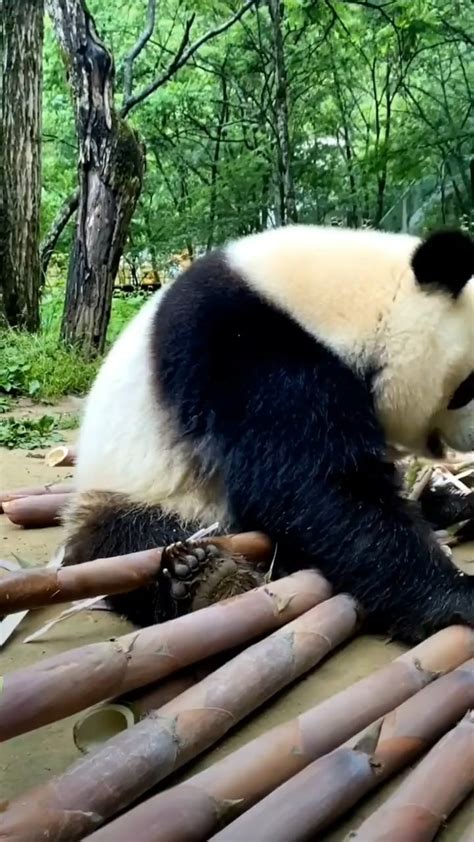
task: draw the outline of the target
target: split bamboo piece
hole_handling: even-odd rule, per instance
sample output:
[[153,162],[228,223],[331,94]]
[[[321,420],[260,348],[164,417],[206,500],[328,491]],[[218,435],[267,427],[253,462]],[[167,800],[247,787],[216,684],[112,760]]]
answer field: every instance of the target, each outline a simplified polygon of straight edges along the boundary
[[74,491],[74,487],[66,483],[53,483],[44,485],[36,486],[21,487],[9,490],[0,490],[0,512],[3,512],[3,503],[7,503],[21,498],[35,496],[42,496],[52,494],[69,494]]
[[[98,842],[161,842],[201,842],[208,839],[219,827],[250,807],[317,758],[331,751],[375,720],[412,696],[443,673],[448,673],[474,654],[474,630],[455,625],[438,633],[377,671],[297,717],[270,730],[186,781],[150,799],[93,835]],[[253,832],[249,838],[256,838]]]
[[[371,790],[415,759],[462,717],[474,702],[474,659],[471,659],[451,673],[441,678],[434,684],[424,688],[362,734],[351,744],[343,746],[316,761],[274,791],[212,838],[213,842],[227,842],[252,838],[274,842],[286,842],[290,837],[292,842],[315,837]],[[360,832],[360,842],[383,840],[384,836],[367,836],[365,830]],[[400,836],[387,836],[387,840],[399,839],[409,842],[410,837],[401,832]],[[474,780],[473,752],[469,773]],[[384,823],[377,823],[379,833]]]
[[71,446],[61,445],[50,450],[45,457],[45,462],[48,467],[71,467],[76,464],[77,454],[76,446]]
[[[33,609],[54,604],[93,597],[127,592],[152,582],[160,569],[162,549],[154,549],[126,555],[94,560],[77,565],[57,568],[47,567],[18,571],[0,582],[0,615],[27,609]],[[201,540],[202,545],[212,543],[224,551],[252,562],[270,562],[273,550],[270,540],[262,533],[243,533],[235,535]]]
[[86,645],[37,662],[29,667],[5,675],[0,706],[0,740],[4,740],[65,717],[106,699],[158,680],[185,666],[245,642],[283,625],[330,596],[330,586],[318,573],[306,570],[168,622],[138,630],[113,640]]
[[117,812],[123,809],[159,782],[213,744],[238,722],[280,690],[312,667],[330,651],[354,633],[358,623],[358,611],[352,598],[341,594],[328,600],[244,651],[213,673],[141,722],[108,741],[104,746],[81,760],[59,777],[3,806],[0,818],[0,837],[7,842],[47,837],[51,842],[80,840]]
[[395,840],[406,842],[431,842],[446,819],[455,809],[474,789],[474,712],[468,712],[462,721],[439,741],[390,798],[363,823],[356,832],[352,832],[348,838],[365,842],[381,842]]
[[3,502],[3,511],[9,520],[16,525],[28,528],[41,528],[59,525],[61,518],[61,513],[67,503],[71,497],[70,493],[56,493],[35,496],[21,497],[7,502]]

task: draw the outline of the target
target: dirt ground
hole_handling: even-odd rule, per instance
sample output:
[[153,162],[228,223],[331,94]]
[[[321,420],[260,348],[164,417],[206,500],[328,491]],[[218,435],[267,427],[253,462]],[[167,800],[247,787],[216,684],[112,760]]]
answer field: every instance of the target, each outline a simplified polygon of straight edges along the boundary
[[[346,646],[268,705],[249,721],[238,727],[214,749],[185,770],[185,776],[210,764],[263,731],[296,715],[385,664],[402,651],[402,647],[373,637],[361,636]],[[0,789],[2,799],[12,797],[66,769],[80,755],[72,739],[72,727],[78,715],[14,739],[3,745],[0,754]],[[129,625],[109,612],[101,611],[84,612],[63,622],[49,632],[45,639],[27,644],[22,642],[26,636],[60,611],[60,607],[29,614],[0,652],[0,674],[25,666],[40,658],[79,645],[115,636],[128,630]],[[58,528],[26,531],[8,524],[5,517],[0,517],[0,558],[17,557],[28,563],[45,564],[62,537]],[[54,481],[65,481],[70,474],[64,469],[53,470],[45,467],[42,460],[29,457],[26,451],[6,451],[0,449],[0,485],[5,488]],[[362,803],[337,830],[318,838],[333,842],[341,842],[349,830],[357,828],[362,820],[385,798],[398,781],[394,781]],[[470,798],[450,820],[438,837],[443,842],[459,840],[474,815],[474,798]],[[474,572],[474,545],[463,549],[458,555],[459,561],[468,572]],[[63,437],[71,442],[75,435],[73,431]]]

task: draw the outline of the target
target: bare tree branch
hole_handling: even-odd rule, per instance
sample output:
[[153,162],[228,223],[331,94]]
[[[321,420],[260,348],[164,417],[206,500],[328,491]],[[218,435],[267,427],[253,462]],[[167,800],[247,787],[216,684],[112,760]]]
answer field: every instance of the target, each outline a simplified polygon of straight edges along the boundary
[[235,14],[219,26],[210,30],[186,49],[189,38],[189,34],[194,21],[195,15],[190,18],[186,24],[184,35],[178,51],[163,74],[140,91],[126,99],[121,110],[121,116],[125,117],[135,106],[146,99],[159,88],[165,84],[178,70],[182,68],[203,45],[230,28],[243,17],[248,10],[257,5],[258,0],[247,0]]
[[448,31],[459,38],[463,41],[471,46],[474,46],[474,37],[467,31],[463,28],[459,26],[453,24],[448,20],[443,18],[442,23]]
[[62,233],[69,221],[77,210],[79,199],[79,190],[76,190],[73,194],[69,196],[60,209],[49,231],[40,246],[40,258],[42,278],[42,284],[44,284],[50,260],[59,239]]
[[147,15],[146,24],[144,29],[131,49],[126,55],[124,59],[124,98],[126,102],[132,97],[133,81],[133,67],[136,59],[142,51],[151,37],[154,31],[156,14],[156,0],[148,0]]
[[132,94],[124,103],[121,110],[121,116],[125,117],[134,106],[145,99],[159,87],[166,83],[182,65],[181,60],[186,50],[189,40],[190,32],[196,16],[194,13],[186,22],[180,45],[177,50],[165,73],[159,79],[142,89],[142,91],[135,95]]

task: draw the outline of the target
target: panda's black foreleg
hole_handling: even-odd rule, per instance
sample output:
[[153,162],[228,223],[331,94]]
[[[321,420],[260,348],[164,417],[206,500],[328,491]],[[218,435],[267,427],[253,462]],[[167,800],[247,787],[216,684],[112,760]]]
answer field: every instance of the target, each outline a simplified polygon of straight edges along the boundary
[[474,535],[474,492],[465,494],[448,484],[434,487],[428,486],[423,492],[419,500],[422,516],[436,529],[446,529],[462,522],[466,522],[464,526],[460,528],[459,533],[465,540],[470,540]]
[[[282,311],[255,294],[219,256],[208,262],[196,262],[184,282],[172,286],[156,318],[153,345],[159,394],[173,412],[178,432],[195,450],[205,469],[216,471],[226,493],[232,522],[239,528],[263,530],[278,542],[279,573],[306,565],[318,567],[338,591],[350,591],[364,607],[372,627],[413,641],[455,621],[474,624],[474,577],[462,576],[438,544],[428,524],[402,499],[395,469],[385,463],[386,442],[374,410],[371,375],[360,376]],[[351,345],[353,325],[342,323],[341,332],[347,331],[347,347]],[[320,330],[331,330],[323,321]]]
[[[249,478],[255,465],[255,482],[244,480],[237,484],[230,478],[230,496],[236,511],[241,515],[242,528],[258,527],[269,532],[278,543],[277,569],[280,574],[291,572],[302,561],[321,570],[338,591],[348,591],[358,599],[367,613],[370,627],[413,643],[447,625],[459,622],[474,624],[474,580],[460,573],[438,544],[430,529],[398,495],[395,480],[383,474],[382,466],[361,460],[357,466],[342,473],[322,465],[311,471],[311,454],[302,450],[288,454],[275,450],[275,459],[267,461],[269,483],[264,482],[258,453],[247,457],[245,476]],[[293,464],[295,460],[309,466],[305,473]]]
[[217,459],[223,464],[225,481],[233,516],[242,529],[260,529],[269,533],[279,544],[280,575],[304,564],[318,567],[337,590],[353,593],[365,610],[371,628],[414,642],[447,625],[458,622],[474,624],[474,579],[462,574],[443,552],[430,528],[409,503],[401,499],[395,469],[383,461],[384,442],[371,405],[370,393],[353,375],[332,364],[309,372],[302,366],[294,371],[272,370],[273,364],[266,363],[252,381],[252,393],[246,382],[232,384],[245,410],[245,418],[229,393],[232,412],[215,401],[212,415]]

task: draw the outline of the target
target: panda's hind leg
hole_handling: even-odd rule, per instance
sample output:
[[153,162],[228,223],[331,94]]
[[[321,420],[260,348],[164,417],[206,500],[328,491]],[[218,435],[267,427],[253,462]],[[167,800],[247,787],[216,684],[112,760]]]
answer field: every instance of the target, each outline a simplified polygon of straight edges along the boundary
[[200,528],[196,522],[183,522],[177,516],[165,512],[158,506],[137,504],[125,495],[113,492],[93,491],[77,495],[62,517],[66,531],[63,565],[79,564],[93,559],[117,556],[133,552],[171,545],[174,549],[168,553],[155,582],[130,592],[109,597],[112,608],[138,626],[144,626],[170,619],[186,609],[200,565],[207,560],[208,552],[186,545],[186,539]]

